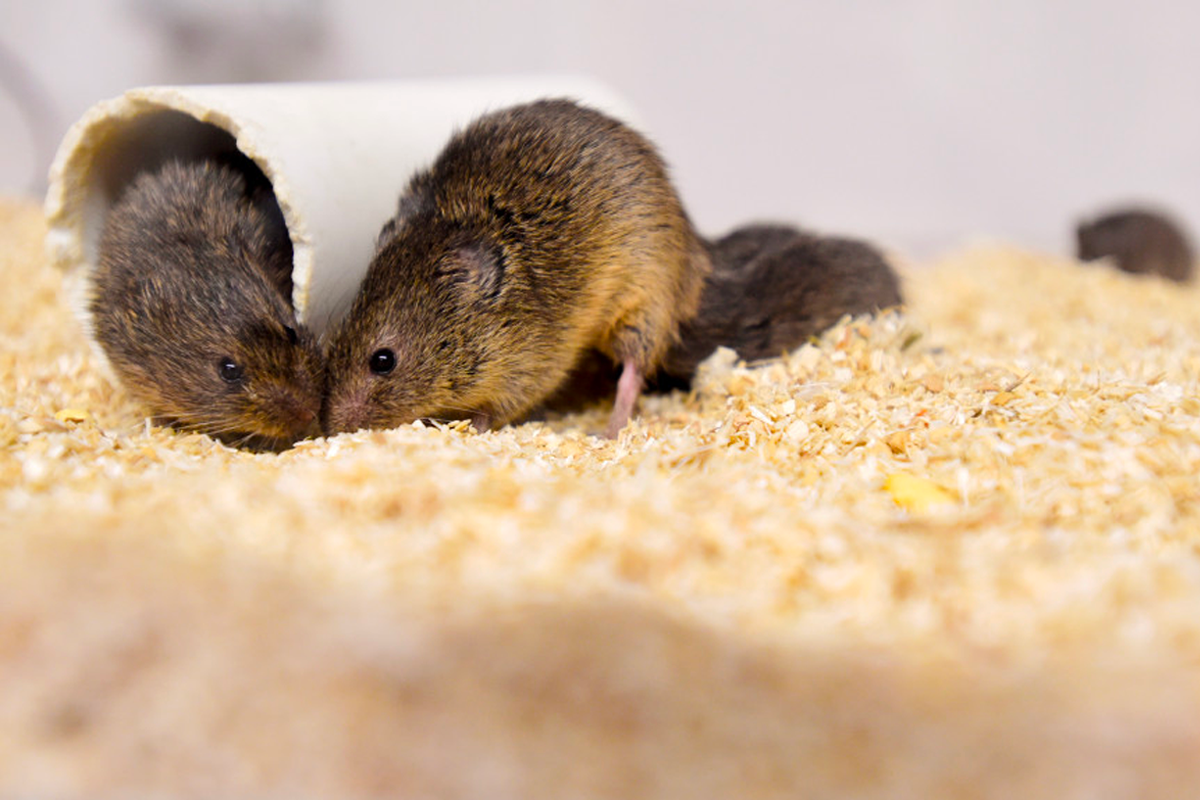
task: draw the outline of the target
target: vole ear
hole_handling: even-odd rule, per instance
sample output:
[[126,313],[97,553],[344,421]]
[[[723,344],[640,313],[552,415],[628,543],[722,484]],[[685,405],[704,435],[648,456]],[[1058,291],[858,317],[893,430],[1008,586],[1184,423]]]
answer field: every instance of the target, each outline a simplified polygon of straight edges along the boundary
[[485,298],[492,299],[498,296],[503,287],[505,269],[503,260],[499,252],[480,244],[460,247],[454,252],[455,273],[464,283],[473,287]]

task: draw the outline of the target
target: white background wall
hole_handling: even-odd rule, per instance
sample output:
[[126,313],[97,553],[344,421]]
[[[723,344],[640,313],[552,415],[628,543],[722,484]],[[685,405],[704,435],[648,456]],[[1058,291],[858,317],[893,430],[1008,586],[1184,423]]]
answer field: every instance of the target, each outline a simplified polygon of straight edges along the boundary
[[[586,72],[608,81],[631,100],[671,163],[685,200],[701,229],[714,234],[748,218],[770,217],[876,238],[921,256],[979,234],[1065,251],[1073,218],[1111,202],[1142,197],[1167,206],[1200,231],[1200,4],[1166,0],[1010,0],[1004,4],[948,0],[832,0],[828,2],[615,0],[555,0],[386,2],[371,0],[0,0],[0,193],[39,192],[52,149],[67,126],[94,102],[140,83],[333,79],[544,72]],[[32,128],[28,109],[45,106]]]

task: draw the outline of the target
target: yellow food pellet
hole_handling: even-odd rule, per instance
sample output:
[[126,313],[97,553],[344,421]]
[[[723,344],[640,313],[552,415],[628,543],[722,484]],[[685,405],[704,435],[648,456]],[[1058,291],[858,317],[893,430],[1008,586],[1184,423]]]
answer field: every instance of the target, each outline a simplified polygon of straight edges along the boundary
[[79,423],[86,422],[91,416],[89,412],[85,410],[76,408],[64,408],[55,413],[55,418],[61,422],[70,422]]
[[956,502],[957,498],[951,491],[932,481],[909,473],[899,472],[888,475],[884,482],[883,487],[898,505],[911,512],[923,512],[937,505]]

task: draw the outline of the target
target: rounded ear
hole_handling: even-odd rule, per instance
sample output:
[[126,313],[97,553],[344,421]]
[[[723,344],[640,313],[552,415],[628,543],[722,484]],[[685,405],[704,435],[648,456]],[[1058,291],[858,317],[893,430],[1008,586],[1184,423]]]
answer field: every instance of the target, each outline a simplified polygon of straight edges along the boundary
[[453,257],[455,264],[455,273],[468,285],[473,286],[484,298],[493,299],[499,295],[503,287],[505,269],[503,261],[498,252],[479,244],[462,246],[456,250]]

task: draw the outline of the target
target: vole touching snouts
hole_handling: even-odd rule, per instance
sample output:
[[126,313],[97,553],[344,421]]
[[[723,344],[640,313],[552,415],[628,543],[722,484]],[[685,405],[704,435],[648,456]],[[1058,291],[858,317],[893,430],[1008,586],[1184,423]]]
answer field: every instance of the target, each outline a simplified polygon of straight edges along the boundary
[[321,405],[322,359],[315,337],[297,322],[290,303],[292,251],[283,219],[271,193],[228,163],[213,160],[187,163],[172,161],[134,178],[110,210],[103,229],[89,303],[94,336],[125,386],[161,419],[238,444],[275,447],[290,443],[313,428]]
[[398,214],[385,227],[357,298],[328,344],[328,390],[321,417],[327,433],[397,425],[423,418],[471,417],[481,428],[518,419],[554,392],[585,352],[595,348],[622,367],[607,433],[614,437],[630,418],[645,376],[654,372],[675,339],[680,322],[695,313],[710,261],[684,210],[653,145],[629,127],[601,113],[566,100],[544,100],[486,114],[454,135],[430,168],[415,174],[400,200]]

